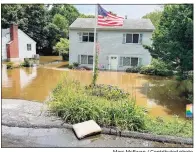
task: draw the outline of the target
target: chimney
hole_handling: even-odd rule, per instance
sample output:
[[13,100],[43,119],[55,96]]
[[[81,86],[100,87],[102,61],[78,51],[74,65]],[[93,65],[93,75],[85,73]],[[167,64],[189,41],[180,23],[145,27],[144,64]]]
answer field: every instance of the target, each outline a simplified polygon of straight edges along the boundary
[[11,24],[10,29],[10,41],[7,45],[7,56],[10,61],[13,59],[14,60],[18,59],[19,57],[19,46],[18,42],[19,44],[18,39],[18,25],[14,24]]
[[125,19],[127,19],[127,15],[125,15]]

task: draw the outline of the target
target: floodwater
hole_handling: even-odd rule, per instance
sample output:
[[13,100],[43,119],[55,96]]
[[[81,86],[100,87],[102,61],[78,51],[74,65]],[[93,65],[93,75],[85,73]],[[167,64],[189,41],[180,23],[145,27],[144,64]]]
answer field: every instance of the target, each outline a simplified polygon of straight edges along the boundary
[[[181,118],[185,118],[185,112],[187,100],[183,98],[178,96],[175,86],[175,81],[170,78],[163,77],[149,76],[138,74],[133,74],[122,72],[118,72],[100,71],[97,84],[106,84],[116,86],[123,89],[131,94],[132,97],[136,99],[136,104],[142,107],[144,107],[149,111],[149,115],[154,116],[158,116],[167,118],[171,118],[175,115],[177,115]],[[38,67],[26,68],[18,68],[10,70],[6,70],[6,65],[2,64],[2,98],[12,98],[29,100],[33,100],[37,101],[42,102],[47,99],[49,95],[52,90],[56,86],[58,82],[61,78],[62,74],[66,74],[71,79],[77,80],[86,85],[91,83],[92,71],[67,70],[63,70],[63,68],[68,62],[64,62],[54,65],[42,66]]]

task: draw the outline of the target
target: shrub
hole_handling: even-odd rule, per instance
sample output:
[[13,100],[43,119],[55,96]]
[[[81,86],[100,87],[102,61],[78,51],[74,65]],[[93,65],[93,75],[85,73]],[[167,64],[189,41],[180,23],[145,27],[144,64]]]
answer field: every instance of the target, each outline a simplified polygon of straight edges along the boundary
[[78,67],[79,65],[79,63],[75,62],[73,64],[74,67]]
[[52,111],[55,112],[64,119],[65,122],[73,124],[85,121],[92,119],[96,121],[100,126],[104,126],[106,127],[110,126],[117,127],[121,129],[133,130],[138,131],[145,129],[144,120],[144,114],[141,108],[137,107],[133,101],[127,98],[115,101],[112,99],[103,98],[99,96],[90,95],[90,93],[83,87],[77,82],[68,80],[67,78],[63,79],[53,91],[52,95],[51,102],[49,102],[49,106]]
[[14,63],[13,62],[9,62],[5,65],[7,65],[7,69],[13,69],[14,65],[13,67]]
[[111,100],[111,99],[116,101],[117,100],[128,98],[129,94],[118,88],[110,85],[90,85],[86,87],[87,93],[91,95],[96,96],[103,97],[109,100]]
[[71,63],[68,67],[69,69],[73,69],[74,67]]
[[126,72],[131,73],[136,73],[140,72],[140,68],[142,67],[130,67],[132,68],[128,68],[127,67]]
[[145,66],[141,67],[140,73],[143,74],[154,75],[165,76],[169,76],[173,75],[173,73],[171,69],[170,71],[170,67],[162,61],[158,59],[153,59],[150,65]]

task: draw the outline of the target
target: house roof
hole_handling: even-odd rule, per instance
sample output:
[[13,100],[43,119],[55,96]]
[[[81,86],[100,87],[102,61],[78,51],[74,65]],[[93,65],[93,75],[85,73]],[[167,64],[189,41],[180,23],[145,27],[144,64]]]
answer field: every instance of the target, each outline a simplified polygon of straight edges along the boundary
[[[2,37],[4,37],[8,34],[10,34],[10,28],[6,28],[8,29],[1,29]],[[18,31],[20,31],[27,36],[27,37],[35,42],[37,41],[34,40],[21,30],[19,28]]]
[[[105,26],[97,26],[97,29],[104,30],[122,30],[134,30],[149,31],[153,31],[155,28],[152,23],[150,19],[125,19],[124,22],[123,26],[115,26],[111,27]],[[93,18],[77,18],[70,26],[69,28],[72,29],[93,29],[95,26],[95,19]]]

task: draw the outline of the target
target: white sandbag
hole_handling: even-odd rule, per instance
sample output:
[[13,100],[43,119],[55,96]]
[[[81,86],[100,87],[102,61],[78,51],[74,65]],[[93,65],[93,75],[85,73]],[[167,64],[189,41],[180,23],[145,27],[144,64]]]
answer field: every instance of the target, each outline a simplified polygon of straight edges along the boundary
[[86,121],[81,123],[75,124],[73,125],[73,129],[75,132],[77,137],[80,139],[93,134],[100,133],[101,131],[101,129],[99,125],[93,120],[88,120],[90,121]]

